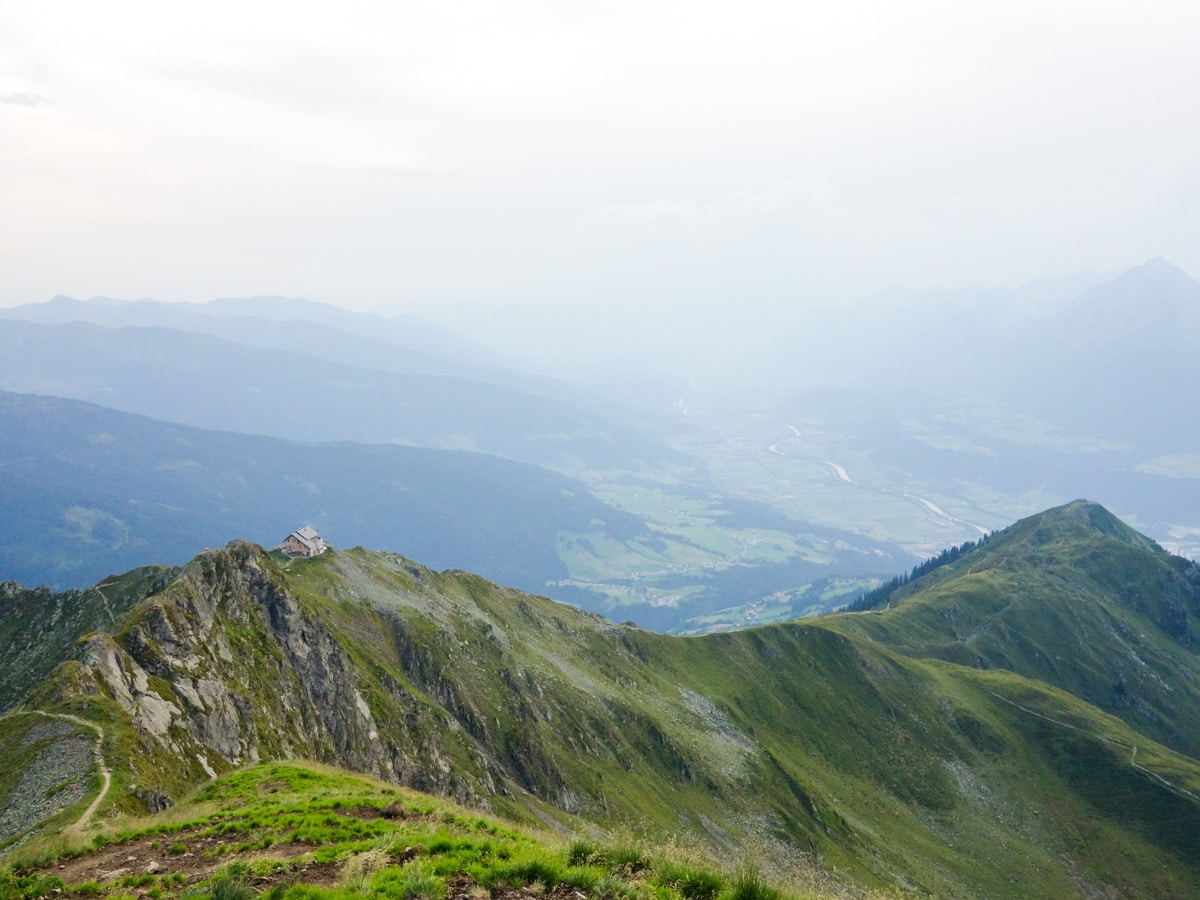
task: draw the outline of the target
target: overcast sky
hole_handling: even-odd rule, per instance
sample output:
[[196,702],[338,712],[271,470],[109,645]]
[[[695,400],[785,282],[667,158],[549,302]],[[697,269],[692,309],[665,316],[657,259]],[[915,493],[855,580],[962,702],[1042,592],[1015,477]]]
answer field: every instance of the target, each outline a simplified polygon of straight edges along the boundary
[[1200,276],[1200,3],[1036,0],[910,2],[475,2],[323,3],[4,0],[0,13],[0,306],[42,300],[56,293],[189,300],[257,294],[300,295],[362,309],[411,311],[443,317],[474,305],[569,311],[585,322],[597,310],[725,311],[726,316],[852,299],[889,286],[1008,284],[1085,268],[1108,270],[1160,255]]

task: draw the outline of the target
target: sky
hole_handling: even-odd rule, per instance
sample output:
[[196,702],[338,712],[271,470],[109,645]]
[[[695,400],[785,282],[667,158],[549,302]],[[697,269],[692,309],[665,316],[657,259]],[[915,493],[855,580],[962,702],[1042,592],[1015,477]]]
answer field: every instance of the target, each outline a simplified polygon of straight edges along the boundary
[[1007,285],[1087,269],[1106,271],[1161,256],[1200,276],[1200,3],[1190,2],[846,0],[838,3],[478,2],[321,3],[5,0],[0,21],[0,306],[39,301],[56,294],[198,301],[220,296],[289,295],[379,312],[413,312],[478,331],[539,320],[587,330],[691,321],[718,330],[901,286]]

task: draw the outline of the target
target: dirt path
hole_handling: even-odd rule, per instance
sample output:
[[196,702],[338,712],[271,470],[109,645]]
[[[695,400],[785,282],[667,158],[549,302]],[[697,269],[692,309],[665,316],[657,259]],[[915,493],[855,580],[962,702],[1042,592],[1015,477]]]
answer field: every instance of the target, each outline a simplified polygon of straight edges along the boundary
[[988,688],[981,688],[985,691],[1005,703],[1027,714],[1068,729],[1084,734],[1111,746],[1131,751],[1130,760],[1131,767],[1145,776],[1157,782],[1173,794],[1195,801],[1200,801],[1200,796],[1177,785],[1155,772],[1137,763],[1138,745],[1121,739],[1105,737],[1093,734],[1072,724],[1058,720],[1037,711],[1028,708]]
[[96,731],[97,737],[93,749],[93,754],[102,777],[103,783],[100,791],[78,820],[63,831],[68,835],[80,835],[106,796],[111,785],[111,771],[106,765],[103,753],[104,729],[99,725],[70,714],[52,713],[36,710],[39,715],[65,720]]

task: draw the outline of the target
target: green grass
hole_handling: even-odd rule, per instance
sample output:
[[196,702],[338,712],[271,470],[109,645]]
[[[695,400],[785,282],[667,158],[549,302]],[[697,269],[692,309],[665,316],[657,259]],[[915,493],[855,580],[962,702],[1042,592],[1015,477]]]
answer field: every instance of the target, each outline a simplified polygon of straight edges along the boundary
[[[728,872],[658,855],[629,843],[610,844],[578,840],[567,842],[549,833],[512,826],[450,804],[325,767],[276,763],[241,770],[204,787],[174,810],[176,820],[165,826],[150,819],[124,824],[105,833],[105,845],[134,842],[169,831],[187,832],[195,841],[216,833],[230,838],[271,835],[284,840],[300,820],[310,822],[310,849],[293,864],[269,860],[254,862],[255,840],[238,841],[228,853],[235,858],[201,881],[188,883],[171,873],[128,877],[112,885],[99,885],[94,879],[73,885],[70,891],[80,895],[103,895],[112,900],[123,890],[138,888],[158,900],[249,900],[257,894],[252,885],[257,876],[276,880],[265,893],[270,900],[350,900],[364,898],[439,900],[446,897],[448,883],[474,885],[484,892],[512,889],[550,890],[561,884],[597,897],[634,897],[661,900],[714,900],[718,897],[776,900],[781,893],[745,894],[746,871]],[[31,871],[37,865],[54,867],[54,858],[17,857],[0,875],[0,900],[33,900],[65,886],[59,878]],[[406,818],[373,819],[369,837],[354,825],[360,820],[347,813],[395,798],[406,807]],[[324,887],[306,883],[296,865],[334,863],[337,867],[336,885]],[[752,882],[767,890],[761,876],[754,872]]]
[[[597,596],[597,604],[615,618],[621,618],[621,607],[648,603],[678,607],[678,623],[667,629],[678,633],[704,628],[708,618],[690,611],[712,573],[805,560],[819,565],[834,565],[835,557],[811,538],[767,527],[729,527],[723,523],[729,514],[717,499],[697,496],[693,490],[664,484],[630,483],[627,479],[609,480],[598,473],[590,481],[596,496],[613,506],[643,516],[653,537],[617,542],[602,531],[560,534],[556,548],[570,575],[563,583],[582,588]],[[727,591],[740,609],[763,600],[752,586],[745,592]],[[763,622],[775,619],[755,616],[748,621]],[[748,619],[744,613],[733,616],[744,623]]]

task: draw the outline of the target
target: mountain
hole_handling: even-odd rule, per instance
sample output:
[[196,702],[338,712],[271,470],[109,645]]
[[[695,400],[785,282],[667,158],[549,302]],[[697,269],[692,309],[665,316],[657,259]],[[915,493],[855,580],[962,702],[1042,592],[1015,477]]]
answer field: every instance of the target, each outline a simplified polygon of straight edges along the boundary
[[1088,287],[1052,319],[1056,337],[1086,351],[1106,346],[1116,349],[1122,346],[1149,349],[1158,344],[1191,344],[1200,333],[1200,284],[1181,269],[1159,257],[1124,272],[1111,279]]
[[[29,643],[41,666],[59,663],[0,727],[7,750],[16,751],[41,712],[74,715],[101,727],[114,786],[104,804],[127,816],[181,797],[208,778],[260,760],[303,758],[336,764],[495,812],[632,831],[662,845],[663,835],[724,860],[751,854],[761,867],[785,870],[805,859],[860,885],[921,895],[987,897],[1193,896],[1200,874],[1200,765],[1065,691],[1001,668],[981,669],[905,652],[852,624],[888,613],[837,616],[686,639],[654,634],[456,572],[435,573],[404,558],[361,550],[329,552],[312,560],[286,560],[237,541],[201,555],[102,630],[81,634],[72,646]],[[1120,584],[1126,562],[1156,571],[1163,555],[1146,541],[1129,543],[1099,512],[1080,540],[1102,556],[1111,530],[1130,554],[1108,576]],[[1036,546],[1037,528],[1012,542]],[[25,776],[8,771],[0,785],[16,785]],[[1040,576],[1032,569],[1014,589]]]
[[414,315],[385,316],[356,312],[299,298],[276,297],[224,298],[204,303],[168,303],[147,299],[130,301],[99,296],[86,301],[60,295],[46,302],[25,304],[0,311],[0,317],[44,324],[88,323],[112,327],[160,327],[214,334],[234,339],[239,330],[253,332],[265,323],[283,326],[311,325],[307,331],[362,338],[369,344],[383,344],[415,353],[425,359],[471,367],[481,365],[503,367],[506,361],[499,353]]
[[906,392],[952,400],[966,398],[1005,404],[1018,413],[1037,416],[1068,437],[1106,439],[1147,454],[1191,451],[1190,417],[1196,412],[1185,388],[1200,377],[1195,349],[1200,342],[1200,282],[1164,260],[1155,259],[1117,274],[1045,280],[1008,291],[978,289],[873,298],[850,310],[818,315],[755,365],[776,380],[805,389]]
[[82,587],[115,571],[152,562],[182,563],[206,547],[224,544],[230,534],[242,534],[271,546],[305,523],[316,525],[331,542],[344,546],[366,544],[402,548],[438,567],[467,567],[537,592],[568,573],[557,551],[561,533],[601,533],[619,542],[645,534],[641,520],[597,501],[582,483],[548,470],[475,453],[352,443],[302,444],[269,438],[188,428],[69,400],[0,392],[0,570],[6,578],[58,587]]
[[[673,530],[596,498],[589,484],[548,470],[475,453],[343,442],[308,444],[180,426],[58,398],[0,392],[0,427],[8,438],[0,447],[0,577],[61,589],[84,587],[113,572],[155,562],[178,564],[238,533],[269,547],[303,524],[314,524],[337,546],[379,546],[403,550],[439,568],[466,568],[511,584],[663,631],[711,630],[756,614],[781,619],[832,607],[855,584],[909,561],[892,546],[790,520],[768,508],[679,487],[691,514]],[[772,540],[801,549],[793,559],[780,559]],[[752,556],[742,549],[755,539],[768,547]],[[665,603],[660,592],[672,591],[681,599]],[[759,599],[774,595],[768,610]],[[711,535],[700,527],[712,520]]]
[[[794,384],[805,387],[879,388],[965,393],[1018,394],[1034,383],[1053,392],[1083,389],[1086,383],[1078,376],[1099,373],[1119,359],[1141,371],[1152,372],[1164,365],[1155,355],[1169,348],[1193,346],[1200,335],[1200,283],[1164,259],[1152,259],[1138,266],[1107,274],[1084,272],[1068,277],[1041,279],[1013,289],[991,288],[887,293],[868,298],[849,309],[813,312],[795,329],[781,336],[776,347],[746,364],[791,372]],[[1073,371],[1078,375],[1073,385],[1040,375]],[[1187,363],[1182,359],[1170,358],[1170,365]]]
[[674,460],[680,455],[641,437],[637,432],[559,400],[461,378],[376,370],[329,362],[289,350],[257,348],[199,334],[159,328],[111,328],[81,323],[46,325],[0,319],[0,389],[77,399],[181,424],[303,441],[349,440],[471,450],[537,464],[583,462],[595,466],[633,464],[635,460]]
[[451,377],[587,405],[598,401],[562,383],[523,374],[497,352],[414,316],[385,317],[350,311],[295,298],[251,298],[200,303],[168,303],[150,300],[128,301],[100,298],[83,301],[58,295],[49,301],[0,310],[0,318],[45,325],[81,323],[117,328],[160,328],[206,335],[239,344],[265,349],[288,350],[329,362],[394,373]]
[[[886,295],[848,309],[813,316],[747,361],[743,390],[724,413],[723,431],[754,437],[793,460],[768,460],[777,494],[796,497],[790,515],[851,529],[853,514],[869,503],[872,522],[895,521],[886,535],[925,556],[1033,512],[1083,496],[1094,497],[1177,553],[1200,554],[1200,531],[1193,512],[1200,501],[1200,458],[1193,438],[1200,405],[1192,386],[1200,382],[1200,282],[1164,260],[1152,260],[1120,272],[1045,280],[1014,289],[981,289]],[[828,485],[831,460],[854,479],[837,486],[836,505],[820,495]],[[755,424],[744,417],[748,397],[757,397]],[[678,445],[703,456],[704,443]],[[700,398],[688,398],[691,410],[702,413]],[[717,483],[723,490],[733,490],[730,477]],[[946,533],[939,543],[928,538],[935,531]]]
[[1176,750],[1200,759],[1200,564],[1168,554],[1097,504],[1079,501],[1026,519],[990,536],[972,551],[891,593],[890,608],[844,618],[842,627],[912,656],[937,658],[969,666],[1006,669],[1068,691]]
[[1195,349],[1200,345],[1200,284],[1174,265],[1155,259],[1081,293],[1072,303],[1049,320],[1041,333],[1027,335],[1025,353],[1014,358],[1013,377],[1006,391],[996,390],[1010,399],[1024,398],[1029,411],[1059,423],[1074,433],[1094,435],[1122,441],[1146,453],[1189,453],[1193,447],[1190,422],[1196,411],[1188,387],[1200,381],[1200,366]]

